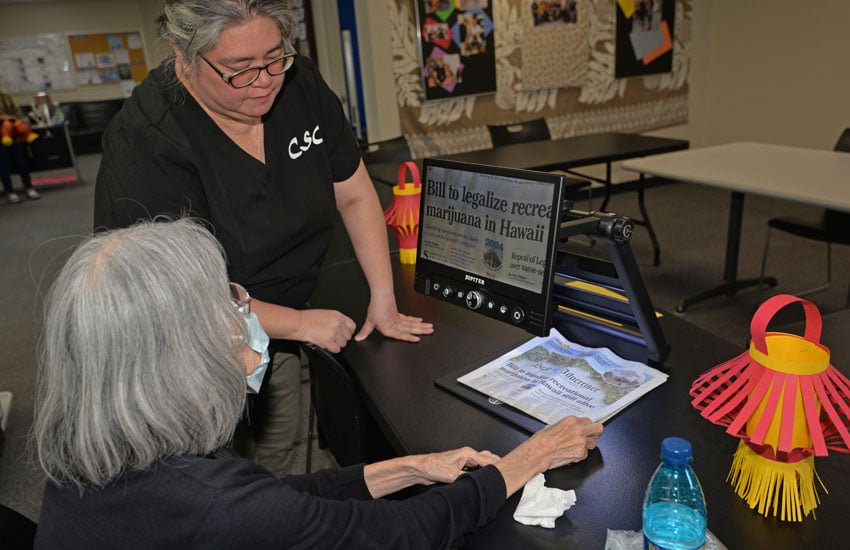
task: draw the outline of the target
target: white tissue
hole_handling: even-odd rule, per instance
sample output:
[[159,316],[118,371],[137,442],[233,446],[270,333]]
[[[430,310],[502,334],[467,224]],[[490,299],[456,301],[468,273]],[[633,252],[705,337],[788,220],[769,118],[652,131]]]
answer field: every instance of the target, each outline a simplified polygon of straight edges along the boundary
[[515,521],[527,525],[539,525],[546,528],[554,528],[556,519],[577,502],[574,490],[562,490],[555,488],[548,488],[544,486],[545,478],[542,473],[532,478],[525,486],[519,503],[513,516]]

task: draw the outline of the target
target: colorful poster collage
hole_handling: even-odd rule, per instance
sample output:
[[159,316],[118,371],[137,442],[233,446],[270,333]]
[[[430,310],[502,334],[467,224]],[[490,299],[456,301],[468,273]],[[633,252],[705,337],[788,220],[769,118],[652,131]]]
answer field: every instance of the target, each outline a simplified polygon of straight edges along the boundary
[[675,14],[675,0],[617,0],[616,15],[616,45],[615,78],[621,78],[672,72],[673,43]]
[[495,50],[491,0],[417,0],[417,20],[420,42],[420,61],[426,101],[476,94],[494,93],[496,89]]

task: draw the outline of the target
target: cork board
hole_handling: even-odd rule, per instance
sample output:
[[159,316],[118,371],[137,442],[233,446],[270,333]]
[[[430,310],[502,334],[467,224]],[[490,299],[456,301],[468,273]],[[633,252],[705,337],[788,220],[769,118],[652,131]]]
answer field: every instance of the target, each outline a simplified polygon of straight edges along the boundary
[[144,48],[141,30],[120,32],[77,34],[69,34],[67,38],[79,86],[95,86],[125,82],[141,83],[147,75],[148,71],[144,53]]

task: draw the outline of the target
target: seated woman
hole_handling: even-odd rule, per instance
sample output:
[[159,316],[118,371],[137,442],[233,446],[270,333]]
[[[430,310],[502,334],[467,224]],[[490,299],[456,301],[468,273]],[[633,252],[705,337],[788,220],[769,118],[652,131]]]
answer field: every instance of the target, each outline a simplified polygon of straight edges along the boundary
[[[35,547],[147,548],[302,547],[444,547],[487,522],[513,493],[539,472],[584,459],[604,428],[585,419],[568,418],[535,434],[505,457],[465,448],[279,479],[254,462],[216,453],[229,439],[244,408],[247,379],[263,361],[264,336],[242,288],[228,284],[223,253],[215,238],[200,225],[186,219],[172,222],[144,223],[91,237],[74,252],[58,276],[48,296],[34,431],[40,463],[48,475]],[[405,500],[383,500],[379,498],[414,484],[444,484]],[[481,466],[468,474],[464,468]]]

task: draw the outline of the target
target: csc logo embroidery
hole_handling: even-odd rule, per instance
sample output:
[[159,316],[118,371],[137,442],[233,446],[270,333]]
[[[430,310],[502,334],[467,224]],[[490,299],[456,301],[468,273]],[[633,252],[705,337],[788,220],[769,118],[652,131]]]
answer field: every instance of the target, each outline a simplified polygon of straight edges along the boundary
[[291,159],[297,159],[314,144],[319,144],[323,143],[323,138],[319,137],[319,127],[318,125],[313,129],[312,133],[309,131],[305,131],[302,138],[303,144],[300,144],[298,138],[294,137],[289,143],[288,152]]

